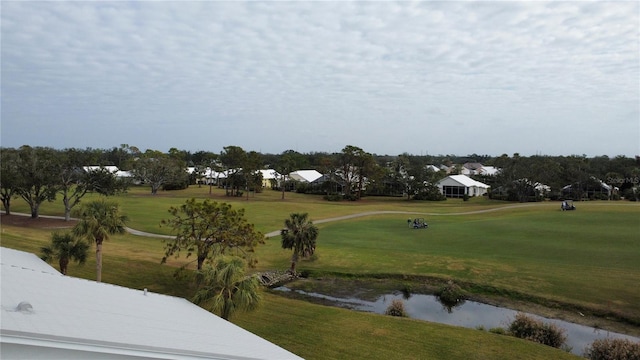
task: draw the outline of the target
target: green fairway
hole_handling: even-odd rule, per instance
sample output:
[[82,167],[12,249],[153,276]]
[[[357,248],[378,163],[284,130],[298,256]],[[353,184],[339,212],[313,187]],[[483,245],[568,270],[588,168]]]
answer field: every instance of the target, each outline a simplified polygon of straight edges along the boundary
[[316,261],[300,263],[300,268],[351,274],[392,274],[436,276],[514,291],[533,297],[542,297],[605,311],[611,311],[640,320],[640,291],[637,286],[640,275],[640,252],[639,233],[636,224],[640,214],[640,207],[618,206],[605,206],[595,203],[583,206],[582,212],[562,213],[549,206],[541,206],[462,216],[431,216],[429,229],[410,229],[406,223],[406,216],[392,215],[367,217],[343,222],[324,224],[321,228]]
[[[407,276],[416,279],[453,279],[476,293],[490,293],[548,304],[555,303],[590,311],[594,314],[614,315],[636,325],[640,323],[640,222],[640,203],[596,201],[576,203],[578,211],[562,212],[556,202],[518,204],[475,199],[470,201],[418,202],[395,198],[368,198],[355,202],[326,202],[320,197],[288,193],[283,201],[279,192],[268,191],[245,198],[226,198],[222,190],[193,187],[185,191],[167,192],[151,197],[144,188],[134,188],[128,193],[114,198],[131,220],[129,227],[147,232],[168,234],[168,229],[159,227],[160,220],[168,217],[168,207],[181,205],[190,197],[209,198],[245,209],[248,220],[264,233],[280,229],[291,212],[307,212],[320,229],[315,257],[298,263],[298,270],[363,277],[369,276],[399,278]],[[530,358],[517,356],[511,351],[523,345],[532,358],[545,358],[536,346],[492,334],[408,320],[403,320],[322,307],[267,294],[265,305],[258,313],[240,315],[237,320],[242,326],[308,358],[341,358],[340,353],[349,354],[348,346],[363,355],[370,351],[379,355],[366,358],[502,358]],[[176,267],[193,259],[171,259],[167,265],[159,265],[163,252],[162,239],[125,235],[114,237],[104,244],[103,281],[112,283],[190,298],[192,291],[185,281],[172,276]],[[40,247],[49,240],[50,231],[2,226],[2,245],[38,253]],[[280,238],[276,235],[257,249],[258,271],[288,269],[291,253],[280,247]],[[85,266],[70,265],[70,275],[93,279],[95,262],[90,258]],[[424,217],[429,224],[428,229],[411,229],[407,224],[407,218]],[[61,203],[56,202],[42,205],[41,214],[62,215]],[[416,356],[394,356],[390,354],[411,346]],[[476,342],[486,343],[488,353],[477,353],[471,345]],[[28,212],[28,207],[19,201],[14,201],[13,212]],[[313,356],[319,347],[333,347],[336,352]],[[326,222],[320,220],[358,214],[363,216]],[[369,344],[375,338],[387,346]],[[302,334],[292,337],[290,332]],[[382,339],[397,345],[388,345]]]
[[[234,323],[309,360],[342,359],[450,359],[454,358],[477,359],[568,359],[577,358],[569,353],[523,340],[482,331],[448,326],[420,321],[383,316],[311,304],[274,295],[269,291],[265,291],[263,305],[255,312],[238,314],[232,319]],[[194,291],[185,279],[173,277],[175,268],[184,262],[171,261],[166,265],[159,265],[160,241],[156,239],[125,235],[114,236],[104,244],[103,281],[136,289],[146,288],[151,291],[190,298]],[[39,254],[39,247],[48,242],[50,231],[3,226],[1,245]],[[89,279],[95,279],[95,259],[91,256],[83,267],[73,263],[69,268],[69,275]]]

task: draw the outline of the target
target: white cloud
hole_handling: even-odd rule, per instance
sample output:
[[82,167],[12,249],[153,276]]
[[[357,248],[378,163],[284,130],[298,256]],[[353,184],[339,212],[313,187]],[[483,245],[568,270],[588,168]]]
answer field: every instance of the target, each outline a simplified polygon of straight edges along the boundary
[[[551,154],[635,154],[639,152],[639,3],[633,2],[105,2],[5,2],[2,13],[2,146],[47,145],[58,147],[111,147],[126,142],[140,147],[166,150],[171,147],[217,151],[229,144],[275,153],[294,147],[301,151],[338,151],[348,143],[376,153],[429,152],[436,153],[534,153],[544,146]],[[579,127],[582,135],[568,146],[560,140]],[[533,127],[542,133],[528,141],[520,135]],[[612,136],[602,137],[602,125],[607,124]]]

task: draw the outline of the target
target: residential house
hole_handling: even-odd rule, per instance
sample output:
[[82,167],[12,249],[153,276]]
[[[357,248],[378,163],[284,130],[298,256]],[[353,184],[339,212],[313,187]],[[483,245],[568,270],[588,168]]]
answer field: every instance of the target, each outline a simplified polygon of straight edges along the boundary
[[576,183],[564,186],[562,189],[563,196],[567,198],[587,198],[591,199],[596,198],[602,198],[611,199],[612,195],[616,194],[620,189],[616,187],[605,183],[603,181],[592,176],[589,180],[579,184]]
[[262,174],[262,187],[265,188],[269,187],[272,188],[278,187],[278,185],[280,181],[281,176],[279,173],[272,169],[263,169],[257,171]]
[[465,175],[450,175],[438,181],[437,185],[443,195],[456,198],[464,197],[466,195],[472,197],[477,196],[481,196],[487,193],[490,186],[472,179]]
[[106,165],[108,166],[85,166],[82,168],[86,171],[89,171],[103,169],[113,174],[118,178],[125,179],[131,179],[135,176],[129,171],[125,171],[121,170],[116,166],[110,165]]
[[462,168],[460,173],[463,175],[480,175],[495,176],[499,172],[498,168],[491,166],[486,166],[480,163],[474,163],[468,162],[464,164],[463,163]]
[[322,174],[315,170],[299,170],[292,172],[289,175],[289,179],[301,182],[310,183],[316,180],[321,177],[322,177]]

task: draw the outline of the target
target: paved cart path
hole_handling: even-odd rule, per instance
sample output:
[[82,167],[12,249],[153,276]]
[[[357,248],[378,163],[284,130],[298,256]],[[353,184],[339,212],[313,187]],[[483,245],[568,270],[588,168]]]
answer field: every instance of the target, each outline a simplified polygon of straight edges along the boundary
[[[456,216],[469,215],[492,212],[524,207],[536,206],[540,203],[528,203],[524,204],[510,205],[486,209],[452,213],[439,213],[408,211],[397,211],[389,210],[364,212],[335,217],[316,220],[312,220],[314,224],[318,224],[337,221],[369,216],[389,214],[424,215],[422,216]],[[175,238],[175,236],[151,233],[138,230],[126,227],[127,232],[133,235],[158,238],[171,239]],[[275,230],[264,235],[269,238],[279,236],[280,234],[280,230]],[[40,215],[40,217],[60,219],[65,219],[61,216],[56,216]],[[13,215],[30,216],[30,214],[20,213],[12,213]]]

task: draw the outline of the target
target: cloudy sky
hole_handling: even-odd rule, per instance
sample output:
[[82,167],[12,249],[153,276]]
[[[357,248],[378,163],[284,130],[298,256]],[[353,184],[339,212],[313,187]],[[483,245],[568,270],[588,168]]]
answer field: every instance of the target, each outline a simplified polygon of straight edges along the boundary
[[110,148],[125,144],[163,151],[172,148],[220,152],[224,146],[233,145],[265,153],[279,153],[290,148],[302,152],[338,152],[347,144],[378,154],[469,154],[620,155],[640,155],[640,3],[636,1],[599,2],[479,1],[398,2],[148,1],[48,1],[1,1],[1,147],[33,146]]

